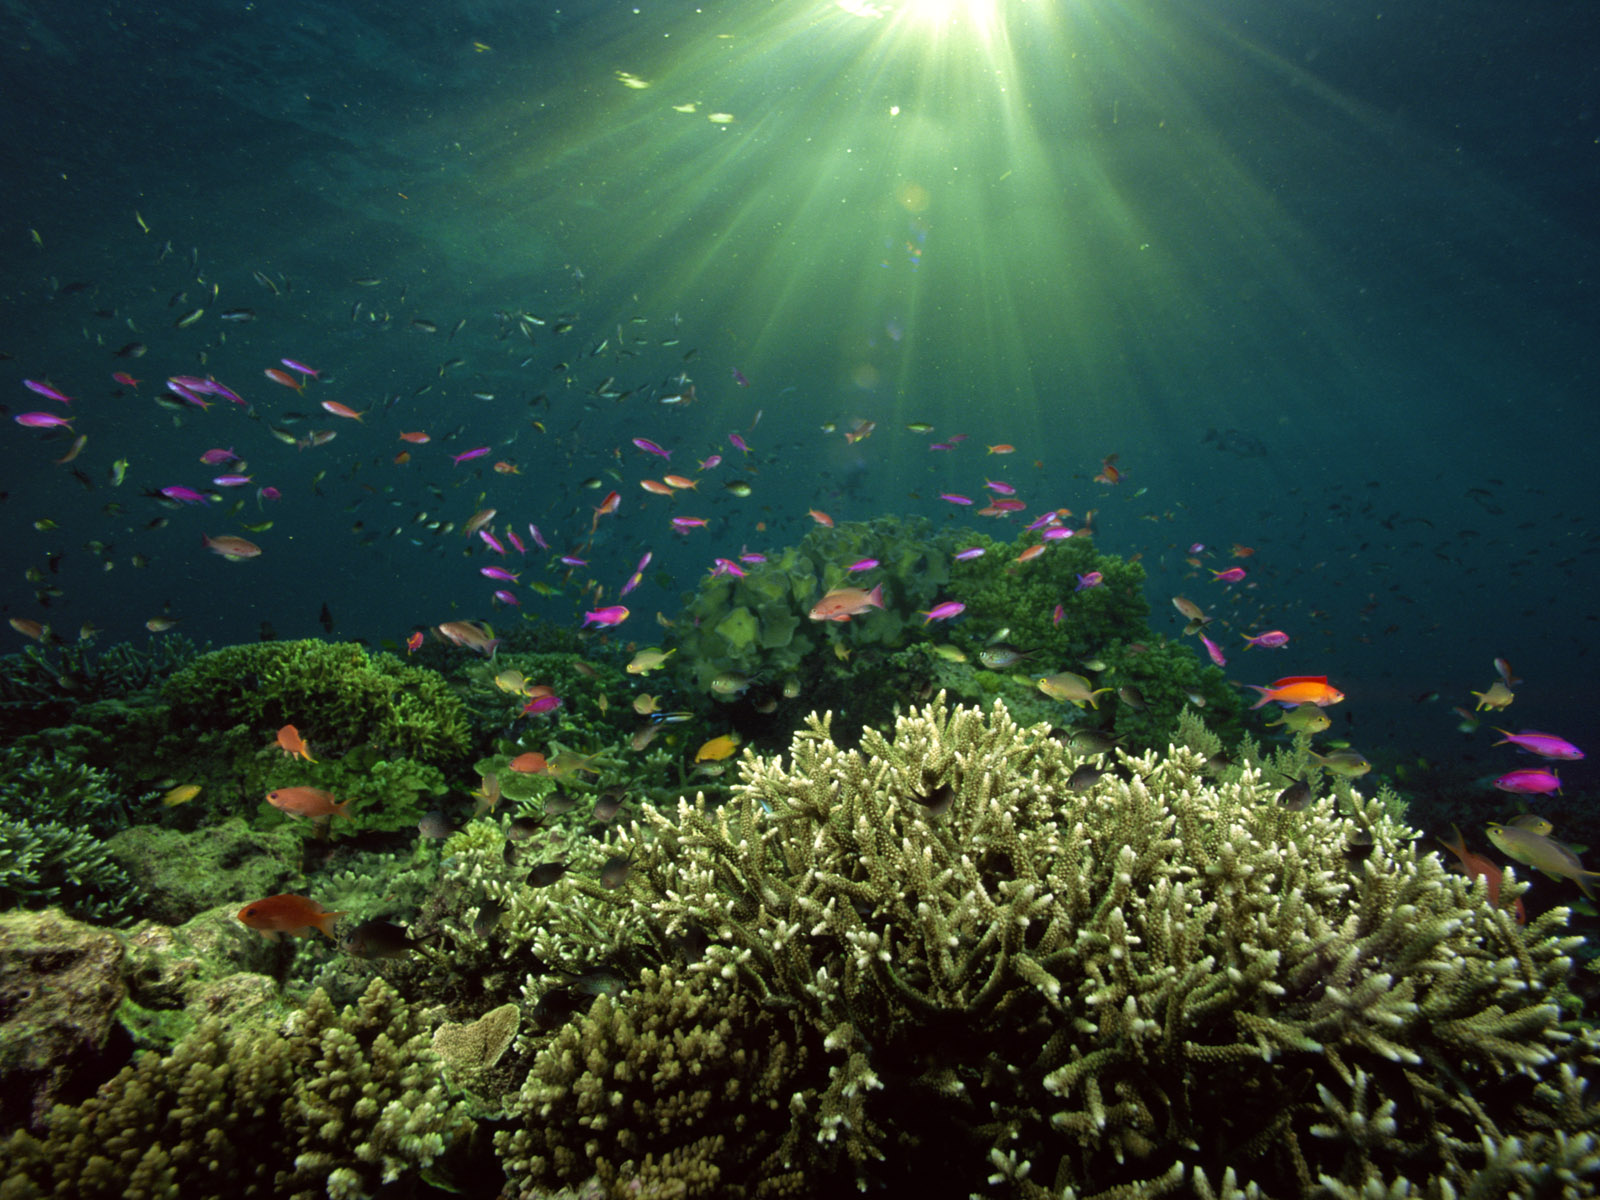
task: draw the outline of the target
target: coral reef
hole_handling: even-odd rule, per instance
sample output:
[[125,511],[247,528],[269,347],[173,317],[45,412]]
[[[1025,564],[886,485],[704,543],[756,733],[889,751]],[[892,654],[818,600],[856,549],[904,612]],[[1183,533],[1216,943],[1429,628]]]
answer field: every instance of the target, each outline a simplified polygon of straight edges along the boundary
[[[1024,1197],[1153,1195],[1184,1188],[1198,1195],[1532,1194],[1536,1179],[1600,1180],[1599,1112],[1584,1090],[1600,1059],[1600,1034],[1560,1021],[1575,939],[1562,937],[1560,909],[1519,928],[1506,907],[1526,888],[1508,874],[1496,909],[1481,884],[1448,873],[1380,803],[1345,788],[1298,813],[1273,803],[1281,786],[1247,765],[1208,783],[1206,760],[1186,748],[1123,759],[1124,772],[1072,789],[1073,758],[1040,727],[1018,728],[1004,710],[945,709],[942,700],[845,752],[822,717],[794,738],[790,762],[746,756],[732,802],[718,809],[686,800],[618,839],[634,860],[626,888],[590,897],[617,910],[591,943],[646,939],[665,962],[691,937],[706,943],[687,993],[650,976],[540,1047],[516,1110],[523,1128],[500,1141],[511,1174],[548,1186],[597,1175],[613,1196],[651,1165],[697,1158],[691,1190],[750,1177],[750,1158],[799,1173],[807,1187],[919,1185],[955,1195],[987,1189]],[[779,1044],[796,1051],[753,1095],[788,1097],[732,1139],[651,1130],[642,1112],[708,1111],[694,1073],[661,1069],[662,1039],[641,1034],[664,1004],[690,1004],[719,1039],[700,1069],[716,1074],[731,1054],[761,1065]],[[793,1024],[781,1033],[753,1026],[751,1002]],[[588,1113],[569,1127],[553,1114],[565,1095]]]
[[164,1057],[147,1052],[80,1106],[54,1108],[40,1134],[14,1132],[0,1154],[8,1165],[0,1190],[6,1200],[69,1194],[81,1198],[204,1197],[352,1198],[365,1196],[431,1166],[468,1127],[464,1109],[446,1098],[438,1059],[408,1006],[382,980],[375,980],[357,1004],[337,1013],[324,993],[315,992],[284,1030],[261,1026],[234,1032],[217,1019],[206,1020]]

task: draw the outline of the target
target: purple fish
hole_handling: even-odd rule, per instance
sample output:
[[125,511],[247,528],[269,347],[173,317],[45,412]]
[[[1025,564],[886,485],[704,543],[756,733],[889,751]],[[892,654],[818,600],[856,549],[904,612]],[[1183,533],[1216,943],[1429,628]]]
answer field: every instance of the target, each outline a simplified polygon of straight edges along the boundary
[[592,623],[600,626],[613,627],[625,621],[629,615],[629,611],[625,606],[615,605],[584,613],[583,627],[586,627]]
[[560,563],[573,567],[581,567],[587,565],[587,561],[575,556],[564,555],[559,558]]
[[1198,635],[1206,649],[1211,660],[1214,664],[1220,667],[1226,666],[1227,661],[1222,649],[1203,632],[1199,632]]
[[940,493],[938,498],[953,504],[963,506],[970,506],[973,502],[970,498],[959,494]]
[[1492,727],[1504,737],[1493,745],[1512,744],[1542,758],[1569,761],[1582,760],[1586,755],[1573,744],[1555,735],[1529,730],[1525,730],[1514,734],[1497,727]]
[[507,528],[505,537],[521,556],[526,554],[526,547],[514,530]]
[[209,450],[200,456],[200,461],[205,464],[214,466],[233,461],[237,461],[239,457],[233,449],[222,449],[218,448]]
[[1198,555],[1204,552],[1206,548],[1204,544],[1199,542],[1192,544],[1189,548],[1188,553],[1192,555]]
[[518,575],[498,566],[480,567],[480,574],[488,578],[504,582],[518,582]]
[[722,461],[720,454],[713,454],[698,463],[700,471],[708,471],[718,466]]
[[71,422],[74,418],[57,416],[56,414],[41,412],[28,412],[15,415],[14,420],[20,425],[37,428],[71,427]]
[[270,486],[258,488],[258,503],[265,501],[275,501],[281,498],[281,492],[277,488]]
[[740,562],[748,565],[754,565],[764,563],[768,560],[765,555],[754,552],[741,552],[739,559]]
[[481,540],[497,553],[503,556],[506,554],[506,548],[488,529],[480,529],[477,531]]
[[530,537],[538,547],[545,550],[549,550],[550,548],[547,542],[540,532],[535,524],[530,523],[529,528]]
[[1061,518],[1053,510],[1044,514],[1025,527],[1025,531],[1034,531],[1059,526]]
[[515,606],[520,606],[520,602],[514,594],[508,591],[502,590],[496,590],[493,594],[493,598],[503,604]]
[[247,406],[247,402],[233,390],[213,379],[208,379],[206,393],[221,396],[240,406]]
[[864,558],[847,566],[846,571],[852,573],[869,570],[880,566],[879,560],[871,558]]
[[1046,528],[1042,534],[1042,538],[1047,541],[1063,540],[1073,537],[1076,532],[1072,529],[1059,526]]
[[635,589],[642,581],[642,572],[637,571],[624,583],[619,592],[620,595],[625,596]]
[[177,502],[190,505],[205,504],[209,502],[207,497],[199,492],[187,487],[176,485],[172,485],[159,489],[161,495]]
[[1103,582],[1103,574],[1098,571],[1092,571],[1088,573],[1076,575],[1077,583],[1074,590],[1079,591],[1100,586]]
[[747,574],[740,565],[726,558],[716,558],[710,572],[713,577],[723,575],[736,578],[745,578]]
[[560,697],[553,695],[543,695],[531,699],[521,710],[521,715],[540,715],[553,711],[563,703]]
[[924,625],[933,621],[951,619],[965,611],[964,603],[956,601],[945,601],[926,611],[918,613],[925,617]]
[[24,379],[23,382],[26,387],[38,394],[59,402],[70,405],[72,402],[71,398],[50,385],[29,379]]
[[653,551],[646,551],[640,559],[636,567],[636,573],[641,573],[652,561],[653,555]]
[[686,533],[689,529],[705,527],[708,523],[707,519],[695,517],[673,517],[670,522],[673,529],[680,533]]
[[729,443],[747,455],[751,452],[749,447],[742,437],[737,432],[731,432],[728,436]]
[[189,385],[175,378],[166,381],[167,389],[187,402],[203,409],[209,409],[211,402]]
[[225,488],[243,486],[253,482],[253,476],[239,474],[226,474],[213,477],[212,482],[214,486]]
[[1010,496],[1015,494],[1015,487],[1002,482],[985,480],[985,487],[997,494],[1001,495]]
[[1495,779],[1492,784],[1498,789],[1517,794],[1533,794],[1546,795],[1560,792],[1560,781],[1554,769],[1542,768],[1524,768],[1512,771]]
[[490,447],[480,447],[464,452],[453,457],[452,461],[454,465],[458,465],[463,462],[479,458],[484,456],[490,453]]
[[985,547],[977,546],[964,549],[956,553],[954,557],[958,561],[969,561],[982,557],[986,552]]
[[1244,635],[1248,647],[1271,649],[1277,649],[1286,647],[1290,640],[1289,634],[1279,630],[1271,630],[1258,635]]
[[319,379],[320,375],[318,371],[293,359],[287,358],[281,358],[280,361],[283,365],[306,376]]
[[662,458],[670,463],[670,452],[648,439],[635,437],[631,440],[633,445],[642,451]]

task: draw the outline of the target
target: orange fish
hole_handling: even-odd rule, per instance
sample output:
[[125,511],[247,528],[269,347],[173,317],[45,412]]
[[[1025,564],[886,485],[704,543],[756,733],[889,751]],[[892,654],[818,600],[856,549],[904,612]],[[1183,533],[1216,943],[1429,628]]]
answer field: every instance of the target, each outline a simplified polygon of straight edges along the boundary
[[1003,443],[987,446],[987,452],[990,454],[1004,455],[1014,453],[1015,449],[1014,445]]
[[346,913],[326,911],[319,903],[302,896],[291,894],[276,894],[249,904],[238,912],[237,918],[247,926],[260,932],[269,940],[275,941],[279,932],[299,937],[314,928],[333,941],[332,929],[338,918]]
[[413,444],[426,444],[431,440],[427,432],[417,431],[411,432],[402,432],[399,436],[401,440]]
[[291,388],[297,392],[301,392],[303,386],[301,382],[295,379],[287,373],[277,368],[267,368],[263,373],[271,380],[283,386]]
[[1093,481],[1108,485],[1115,485],[1119,483],[1122,477],[1122,473],[1115,465],[1118,454],[1113,454],[1103,458],[1101,472],[1093,477]]
[[348,817],[349,800],[337,804],[330,792],[307,787],[289,787],[276,789],[267,794],[266,801],[272,806],[294,817],[302,817],[317,820],[334,817]]
[[620,507],[620,493],[614,489],[606,495],[599,506],[594,509],[591,527],[591,535],[597,528],[599,519],[603,516],[616,513]]
[[672,489],[697,489],[697,481],[678,475],[669,474],[664,476],[664,482]]
[[[1456,839],[1454,844],[1442,838],[1437,839],[1443,847],[1455,854],[1469,878],[1481,876],[1485,879],[1488,897],[1491,905],[1498,907],[1499,895],[1503,872],[1493,861],[1465,847],[1464,839],[1457,827],[1452,825]],[[1516,921],[1525,925],[1527,917],[1523,901],[1520,896],[1515,903]]]
[[834,521],[827,513],[813,509],[809,509],[808,513],[817,524],[826,527],[830,528],[834,526]]
[[1293,707],[1303,704],[1314,704],[1319,707],[1326,707],[1344,701],[1344,694],[1328,684],[1326,676],[1295,676],[1279,679],[1269,686],[1246,685],[1260,693],[1260,698],[1251,708],[1260,708],[1271,702],[1276,702],[1286,707]]
[[656,495],[667,496],[673,495],[673,488],[662,482],[651,479],[644,479],[640,481],[640,486],[646,491]]
[[337,401],[326,400],[321,402],[321,406],[330,413],[339,417],[361,421],[364,414],[356,411]]
[[34,620],[14,617],[10,618],[9,622],[13,629],[30,639],[37,642],[44,642],[50,633],[48,627]]
[[310,754],[308,745],[304,742],[295,726],[291,724],[287,724],[278,730],[276,737],[277,744],[288,757],[300,757],[309,762],[317,762]]
[[1015,557],[1013,561],[1020,563],[1029,561],[1043,554],[1047,548],[1047,543],[1042,542],[1028,547]]
[[869,592],[859,588],[838,588],[826,593],[810,611],[810,619],[841,622],[848,621],[852,616],[864,614],[872,608],[884,608],[880,583]]
[[512,759],[508,765],[511,770],[520,773],[540,774],[546,772],[547,764],[545,755],[534,752],[526,752]]
[[412,456],[406,451],[402,451],[394,456],[393,462],[398,465],[403,465],[410,462]]
[[493,466],[494,472],[504,475],[513,475],[520,474],[520,468],[514,463],[502,460],[494,462]]

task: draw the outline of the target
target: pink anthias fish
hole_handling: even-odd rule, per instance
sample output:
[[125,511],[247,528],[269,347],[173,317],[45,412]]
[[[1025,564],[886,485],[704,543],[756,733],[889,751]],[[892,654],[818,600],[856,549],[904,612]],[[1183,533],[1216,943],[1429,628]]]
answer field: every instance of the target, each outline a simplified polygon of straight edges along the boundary
[[705,527],[708,523],[707,519],[695,517],[672,517],[670,524],[675,532],[685,534],[691,529]]
[[224,449],[216,448],[208,450],[200,456],[200,461],[205,464],[215,466],[238,460],[239,456],[232,448]]
[[1233,567],[1222,571],[1212,570],[1215,582],[1234,583],[1242,581],[1246,578],[1246,571],[1240,567]]
[[1516,769],[1493,780],[1493,787],[1516,794],[1533,795],[1559,794],[1561,782],[1553,769],[1540,767]]
[[1246,641],[1248,648],[1280,649],[1287,647],[1291,637],[1285,632],[1278,630],[1271,630],[1257,635],[1242,634]]
[[320,378],[320,372],[291,358],[280,358],[282,365],[303,375],[313,378]]
[[854,573],[869,570],[880,566],[879,560],[872,558],[864,558],[853,563],[846,567],[847,572]]
[[584,613],[583,627],[593,624],[605,627],[615,627],[627,619],[630,614],[628,609],[621,605],[615,605]]
[[1015,488],[1005,482],[986,480],[984,486],[998,495],[1011,496],[1015,494]]
[[482,457],[490,453],[491,447],[484,446],[475,448],[454,456],[452,460],[453,465],[458,465],[464,462]]
[[480,538],[490,549],[503,556],[507,553],[505,547],[489,530],[480,528],[477,532]]
[[985,547],[971,547],[957,552],[953,557],[958,561],[968,561],[976,559],[983,556],[986,552]]
[[1227,660],[1220,646],[1211,639],[1202,631],[1197,634],[1205,647],[1212,662],[1219,667],[1226,666]]
[[1568,741],[1555,735],[1526,729],[1514,734],[1498,727],[1491,727],[1504,736],[1493,745],[1511,744],[1543,758],[1567,761],[1576,761],[1585,758],[1584,752]]
[[173,485],[158,489],[161,495],[179,503],[192,505],[209,503],[209,498],[201,493],[185,486]]
[[735,432],[731,432],[728,436],[728,440],[735,448],[748,455],[751,452],[749,447],[741,436]]
[[42,412],[27,412],[15,415],[14,419],[17,423],[26,427],[37,428],[53,428],[60,427],[71,428],[72,417],[61,417],[55,414]]
[[520,577],[516,574],[498,566],[487,566],[480,569],[480,574],[488,578],[498,581],[516,583]]
[[631,439],[632,444],[645,453],[660,457],[670,462],[670,452],[654,442],[644,438],[638,437]]
[[514,594],[508,591],[502,590],[496,590],[493,594],[493,599],[503,604],[520,607],[520,602]]
[[71,405],[72,399],[57,389],[47,384],[29,379],[23,379],[24,386],[35,393],[64,404]]
[[918,615],[924,615],[924,626],[936,620],[945,620],[953,618],[965,611],[965,604],[957,601],[946,601],[934,606],[930,610],[924,611],[919,610]]
[[1076,575],[1077,583],[1074,590],[1079,591],[1100,586],[1103,582],[1103,574],[1098,571],[1092,571],[1088,573]]
[[720,576],[726,576],[734,578],[744,578],[748,575],[740,565],[728,559],[719,557],[715,559],[710,573],[713,577]]
[[528,528],[530,536],[535,544],[540,548],[546,550],[550,549],[549,545],[535,524],[530,523]]
[[938,498],[950,503],[962,506],[969,506],[974,503],[970,498],[959,494],[940,493]]

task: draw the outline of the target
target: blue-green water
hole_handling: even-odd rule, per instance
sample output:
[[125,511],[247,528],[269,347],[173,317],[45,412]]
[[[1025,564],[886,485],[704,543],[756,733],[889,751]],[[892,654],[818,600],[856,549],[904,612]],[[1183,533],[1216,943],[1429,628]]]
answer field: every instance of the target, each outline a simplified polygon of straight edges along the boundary
[[[162,616],[199,642],[332,633],[375,643],[450,619],[578,621],[585,608],[612,602],[645,551],[655,556],[622,631],[645,643],[715,559],[794,544],[820,509],[838,520],[918,513],[1008,537],[1045,509],[1093,510],[1098,545],[1145,563],[1157,629],[1178,630],[1167,598],[1183,592],[1223,613],[1232,679],[1326,672],[1348,695],[1336,728],[1386,770],[1423,756],[1487,776],[1509,764],[1449,711],[1489,684],[1499,655],[1525,680],[1509,722],[1595,744],[1588,649],[1594,628],[1595,226],[1594,14],[1583,4],[1424,4],[1396,13],[1307,4],[1071,4],[957,11],[936,22],[817,6],[549,7],[490,2],[420,8],[361,4],[113,5],[86,15],[15,5],[0,24],[5,140],[3,398],[11,413],[67,410],[21,385],[43,379],[69,394],[82,453],[61,465],[73,436],[7,425],[1,444],[4,612],[72,641],[87,622],[107,644]],[[492,506],[497,530],[539,527],[553,549],[512,556],[521,608],[497,610],[480,568],[502,562],[460,526]],[[214,375],[249,403],[159,407],[164,379]],[[984,497],[987,480],[1014,486],[1025,512],[984,519],[938,496]],[[253,482],[223,491],[200,454],[235,449]],[[200,541],[226,532],[255,540],[259,559],[224,562]],[[288,356],[322,372],[298,394],[262,375]],[[1237,652],[1239,631],[1288,630],[1288,652]],[[672,502],[639,487],[670,469],[700,482]],[[177,509],[151,494],[177,484],[221,496]],[[333,431],[334,441],[300,450],[272,432]],[[1109,454],[1125,474],[1115,487],[1092,481]],[[1208,573],[1237,564],[1249,575],[1230,590]],[[671,467],[633,447],[638,436],[672,451]],[[360,423],[324,412],[325,399],[366,414]],[[679,537],[670,515],[709,522]],[[695,404],[661,403],[693,384]],[[619,511],[591,516],[613,488]]]

